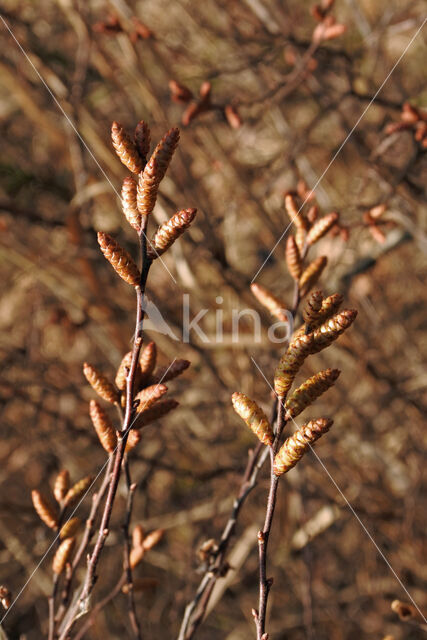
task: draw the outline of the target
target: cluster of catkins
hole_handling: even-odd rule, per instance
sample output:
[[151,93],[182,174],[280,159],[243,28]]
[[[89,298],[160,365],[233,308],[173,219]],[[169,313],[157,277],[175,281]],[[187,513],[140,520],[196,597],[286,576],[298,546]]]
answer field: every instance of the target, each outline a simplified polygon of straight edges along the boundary
[[[282,407],[284,418],[283,423],[293,420],[335,383],[340,373],[338,369],[327,369],[319,372],[305,381],[288,396],[298,372],[307,357],[326,348],[342,334],[354,321],[358,311],[351,309],[338,310],[344,300],[339,293],[324,297],[321,291],[315,289],[309,296],[303,312],[304,323],[293,335],[287,349],[277,365],[274,377],[274,391]],[[233,393],[232,400],[234,409],[252,430],[262,443],[273,448],[275,453],[273,472],[277,477],[293,468],[314,442],[330,429],[333,420],[326,418],[312,420],[302,426],[278,448],[281,433],[276,432],[261,408],[243,393]],[[333,212],[318,218],[317,214],[306,215],[298,211],[293,196],[288,194],[285,199],[286,209],[296,228],[296,234],[288,237],[285,256],[288,269],[295,282],[298,300],[309,292],[317,282],[327,262],[326,256],[319,256],[305,266],[304,262],[310,247],[338,223],[338,213]],[[266,288],[254,283],[250,287],[258,300],[279,320],[287,322],[286,307],[281,300]]]

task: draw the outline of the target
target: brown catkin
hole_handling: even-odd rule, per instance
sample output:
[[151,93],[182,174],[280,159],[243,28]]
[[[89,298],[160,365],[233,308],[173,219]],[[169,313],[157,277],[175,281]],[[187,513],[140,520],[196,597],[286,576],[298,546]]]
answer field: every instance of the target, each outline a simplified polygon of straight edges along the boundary
[[236,392],[232,396],[232,403],[235,411],[245,422],[263,444],[268,445],[272,445],[273,441],[273,430],[263,410],[253,401],[248,398],[245,394]]
[[68,470],[63,469],[59,472],[55,480],[53,492],[54,496],[58,503],[62,501],[66,494],[69,488],[70,482],[70,478]]
[[319,327],[313,332],[313,342],[312,353],[318,352],[330,345],[334,341],[353,323],[357,315],[357,310],[351,309],[345,309],[332,317]]
[[296,230],[295,238],[296,244],[301,255],[304,249],[307,231],[307,223],[304,215],[302,211],[298,211],[294,198],[290,193],[285,196],[285,207],[291,222],[295,224]]
[[306,326],[306,332],[308,333],[314,325],[318,316],[320,310],[322,306],[323,296],[322,292],[320,290],[316,290],[311,293],[306,303],[306,305],[303,311],[303,318],[305,322]]
[[62,540],[68,538],[73,537],[81,525],[81,521],[78,517],[74,517],[65,522],[60,531],[60,539]]
[[139,174],[137,186],[137,207],[141,216],[147,216],[153,211],[156,201],[160,181],[159,174],[159,170],[155,159],[152,157],[146,165],[143,172]]
[[142,545],[144,551],[148,551],[157,545],[163,537],[164,533],[164,529],[158,529],[151,532],[145,536]]
[[336,212],[332,212],[317,220],[308,232],[306,240],[308,245],[312,245],[316,242],[328,232],[337,222],[339,218],[339,214]]
[[163,384],[154,384],[139,391],[135,398],[139,403],[136,410],[137,413],[141,413],[147,410],[159,400],[167,391],[167,387]]
[[287,416],[294,418],[304,411],[304,409],[313,403],[317,398],[331,387],[335,382],[340,374],[340,370],[328,368],[314,375],[308,379],[297,389],[291,395],[286,402],[285,407]]
[[164,253],[183,233],[190,225],[194,219],[194,218],[198,209],[191,208],[182,210],[173,215],[167,222],[160,226],[153,239],[151,245],[148,250],[148,256],[153,259]]
[[298,281],[301,275],[302,271],[302,264],[299,250],[294,236],[290,235],[287,240],[285,256],[287,267],[291,276],[294,280]]
[[130,350],[122,359],[117,371],[115,379],[115,384],[119,390],[124,391],[126,387],[126,381],[127,373],[130,368],[132,359],[132,353]]
[[144,539],[145,533],[142,525],[137,524],[133,529],[132,534],[132,546],[136,548],[140,547],[141,546]]
[[109,234],[102,232],[98,232],[98,242],[103,254],[123,280],[136,287],[140,281],[140,273],[138,268],[128,252],[119,245]]
[[311,421],[297,430],[291,437],[287,438],[274,459],[273,472],[277,477],[288,471],[297,464],[297,463],[307,451],[313,443],[329,430],[333,423],[332,419],[320,418]]
[[125,449],[126,453],[127,453],[133,450],[138,444],[141,441],[142,437],[140,432],[136,430],[132,429],[129,433]]
[[178,144],[180,134],[178,128],[171,128],[163,137],[154,150],[150,158],[156,161],[158,169],[158,176],[159,182],[163,179],[171,160],[173,154]]
[[139,414],[134,426],[137,430],[157,420],[162,418],[177,407],[180,404],[174,399],[163,399],[156,402],[153,406]]
[[129,564],[131,569],[134,569],[142,560],[145,552],[142,546],[138,546],[140,547],[135,547],[131,549],[129,557]]
[[71,537],[72,538],[67,538],[61,543],[54,556],[52,565],[53,571],[56,575],[61,574],[64,570],[69,560],[73,550],[75,543],[75,538]]
[[299,281],[299,286],[301,291],[301,295],[304,295],[306,293],[315,285],[319,278],[327,263],[327,256],[320,256],[309,264],[302,274]]
[[64,501],[64,506],[69,506],[77,502],[85,493],[89,488],[93,480],[92,476],[86,476],[73,485],[69,490],[66,495]]
[[58,518],[56,512],[54,508],[38,490],[33,490],[31,494],[32,498],[33,505],[36,512],[42,521],[50,528],[54,530],[58,528]]
[[110,454],[115,451],[117,444],[117,438],[115,430],[108,416],[96,400],[91,400],[89,412],[94,427],[100,441],[104,449]]
[[306,357],[312,352],[313,338],[313,334],[304,335],[298,336],[292,340],[286,352],[282,357],[275,371],[274,384],[274,388],[276,393],[279,397],[284,398],[289,390],[298,371],[302,365]]
[[154,370],[156,364],[157,356],[157,348],[155,342],[151,341],[143,349],[140,356],[139,362],[141,370],[142,381],[146,381],[151,375]]
[[167,366],[157,368],[150,381],[154,383],[158,383],[165,382],[169,381],[177,377],[183,373],[190,365],[190,361],[183,359],[175,359],[172,363]]
[[112,124],[111,134],[112,142],[115,150],[122,163],[133,173],[139,173],[143,167],[143,162],[135,144],[133,142],[122,126],[122,125],[115,121]]
[[256,283],[251,283],[251,291],[260,303],[274,316],[282,322],[288,322],[288,316],[286,312],[286,304],[266,288]]
[[142,120],[136,125],[134,136],[135,145],[140,156],[144,166],[145,166],[147,159],[147,155],[149,151],[150,147],[151,135],[150,130],[147,124]]
[[123,180],[121,195],[123,212],[129,224],[137,231],[139,231],[141,226],[141,216],[137,207],[137,183],[130,175]]
[[322,301],[322,305],[317,315],[316,320],[311,323],[312,328],[318,327],[337,312],[342,303],[344,298],[341,294],[336,293],[329,296]]
[[113,403],[118,402],[118,394],[112,383],[109,382],[107,378],[100,373],[98,369],[88,363],[85,362],[83,366],[83,372],[86,378],[89,383],[99,396],[108,402]]

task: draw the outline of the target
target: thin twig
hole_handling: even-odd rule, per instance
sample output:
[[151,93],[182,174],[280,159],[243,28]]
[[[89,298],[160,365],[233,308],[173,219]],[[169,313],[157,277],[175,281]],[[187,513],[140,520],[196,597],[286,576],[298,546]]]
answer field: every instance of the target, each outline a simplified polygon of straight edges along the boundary
[[134,588],[132,570],[129,560],[130,556],[130,549],[129,530],[132,514],[134,493],[136,489],[136,484],[132,484],[130,472],[129,463],[126,455],[124,456],[123,465],[128,493],[125,521],[123,525],[124,543],[124,571],[126,575],[127,583],[126,582],[127,590],[130,622],[133,633],[136,640],[141,640],[141,630],[139,622],[137,618],[134,594]]

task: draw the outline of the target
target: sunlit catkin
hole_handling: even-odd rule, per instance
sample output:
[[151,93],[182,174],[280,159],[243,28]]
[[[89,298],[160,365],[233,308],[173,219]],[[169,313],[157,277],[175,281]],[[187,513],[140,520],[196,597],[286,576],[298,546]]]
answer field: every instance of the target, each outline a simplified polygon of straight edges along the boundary
[[145,533],[143,527],[139,524],[135,525],[135,526],[132,531],[132,546],[136,548],[141,546],[145,536]]
[[65,523],[60,530],[60,538],[61,540],[72,537],[75,535],[81,524],[81,520],[77,517],[74,517],[65,522]]
[[143,167],[143,162],[136,146],[119,122],[113,121],[111,132],[112,142],[115,150],[122,163],[133,173],[139,173]]
[[323,296],[321,291],[317,290],[312,292],[307,300],[306,305],[303,311],[303,318],[305,322],[306,328],[307,334],[315,324],[316,320],[318,317],[319,312],[322,307]]
[[64,570],[71,556],[75,543],[75,538],[71,537],[72,538],[67,538],[61,543],[54,556],[52,565],[53,571],[56,575],[61,574]]
[[131,451],[138,445],[142,438],[140,431],[133,429],[129,432],[125,449],[126,453],[130,452]]
[[307,451],[313,443],[329,430],[333,423],[332,419],[320,418],[311,421],[297,430],[291,437],[287,438],[274,459],[273,472],[277,477],[288,471],[297,464],[297,463]]
[[126,389],[126,378],[131,365],[132,357],[132,351],[128,351],[122,359],[117,371],[115,379],[115,383],[118,389],[122,391]]
[[142,380],[144,381],[148,380],[154,370],[156,364],[157,354],[157,348],[155,342],[151,341],[143,349],[140,356],[139,363],[141,368],[141,372]]
[[108,416],[96,400],[91,400],[89,412],[94,427],[100,441],[104,449],[110,454],[115,451],[117,444],[117,438],[115,430]]
[[118,402],[118,394],[116,389],[98,369],[88,363],[85,362],[83,366],[83,372],[86,378],[89,383],[99,396],[108,402],[113,403]]
[[176,408],[179,404],[177,400],[170,398],[172,399],[162,399],[156,402],[153,406],[139,414],[135,422],[135,428],[139,429],[153,422],[162,418]]
[[129,224],[138,232],[141,226],[141,216],[137,207],[137,183],[131,176],[127,176],[123,181],[121,195],[123,212]]
[[172,216],[167,222],[160,226],[153,239],[151,245],[148,250],[149,257],[153,259],[164,253],[183,233],[190,225],[194,219],[197,210],[193,208],[182,210]]
[[135,398],[135,400],[139,401],[136,411],[140,413],[147,410],[157,402],[167,391],[167,387],[163,384],[154,384],[139,391]]
[[336,293],[329,296],[322,301],[322,305],[317,315],[316,320],[312,322],[312,327],[315,328],[319,326],[332,316],[337,312],[342,303],[344,298],[341,294]]
[[163,537],[164,533],[164,529],[158,529],[151,532],[145,536],[142,542],[142,546],[144,551],[148,551],[154,547],[160,542]]
[[172,128],[165,134],[154,150],[151,157],[156,161],[158,169],[158,173],[157,175],[160,182],[163,179],[171,160],[173,154],[178,144],[180,134],[178,128]]
[[138,268],[128,252],[119,245],[109,234],[102,232],[98,232],[98,242],[104,256],[110,263],[123,280],[136,287],[140,281],[140,273]]
[[317,220],[308,232],[306,240],[308,245],[312,245],[325,235],[339,219],[339,214],[336,212],[332,212]]
[[282,322],[288,322],[288,316],[286,312],[286,304],[266,288],[256,283],[251,283],[251,291],[260,303],[274,316]]
[[287,400],[285,405],[286,413],[289,418],[294,418],[302,412],[307,407],[313,403],[317,398],[331,387],[335,382],[340,374],[340,370],[328,368],[328,369],[321,371],[308,379],[298,388],[292,394]]
[[287,240],[285,256],[287,267],[291,276],[294,280],[298,281],[301,275],[302,271],[302,264],[299,250],[294,236],[290,235]]
[[354,321],[357,315],[357,310],[349,309],[345,309],[332,317],[319,327],[313,332],[313,343],[312,352],[315,353],[320,351],[328,346],[340,336]]
[[50,528],[54,530],[58,528],[58,518],[56,512],[54,508],[38,490],[33,490],[31,494],[32,498],[33,505],[36,512],[42,521]]
[[153,210],[156,202],[160,179],[160,172],[156,160],[152,157],[147,163],[143,171],[139,174],[137,186],[137,207],[141,216],[148,216]]
[[299,284],[301,295],[305,295],[318,281],[322,272],[326,266],[327,262],[327,256],[320,256],[309,264],[300,277]]
[[285,207],[291,222],[295,225],[296,229],[295,239],[297,247],[300,253],[302,253],[304,249],[307,231],[307,223],[304,216],[302,210],[298,210],[294,198],[290,193],[285,196]]
[[64,506],[70,506],[80,500],[84,495],[89,488],[93,480],[92,476],[86,476],[73,485],[69,490],[66,495],[64,501]]
[[151,135],[150,130],[148,126],[145,122],[141,120],[136,126],[134,136],[135,145],[140,156],[143,164],[145,166],[150,147]]
[[53,492],[54,496],[58,503],[62,501],[66,494],[69,488],[70,484],[70,478],[68,470],[65,469],[60,471],[56,477]]
[[232,403],[235,411],[245,422],[263,444],[268,445],[272,445],[273,441],[273,430],[263,410],[253,401],[248,398],[245,394],[236,392],[232,396]]
[[282,357],[276,369],[274,379],[274,388],[276,393],[279,397],[284,398],[289,390],[298,371],[302,365],[306,357],[311,353],[313,341],[313,334],[304,335],[298,336],[292,340],[286,352]]

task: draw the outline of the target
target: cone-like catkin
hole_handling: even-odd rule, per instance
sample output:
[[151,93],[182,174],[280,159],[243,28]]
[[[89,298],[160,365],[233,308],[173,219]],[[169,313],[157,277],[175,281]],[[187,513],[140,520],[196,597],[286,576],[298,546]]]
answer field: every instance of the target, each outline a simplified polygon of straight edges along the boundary
[[166,133],[156,147],[151,157],[156,161],[158,168],[158,176],[159,182],[163,179],[171,160],[173,154],[177,146],[179,139],[179,128],[172,128]]
[[127,453],[133,450],[141,440],[142,438],[141,434],[138,430],[132,429],[129,433],[125,449],[126,453]]
[[132,352],[130,351],[126,353],[121,362],[117,371],[115,379],[115,383],[118,389],[124,391],[126,387],[127,370],[130,369],[132,357]]
[[325,235],[338,220],[340,215],[336,212],[332,212],[317,220],[308,232],[306,240],[308,245],[312,245]]
[[149,257],[153,259],[164,253],[182,234],[191,224],[196,214],[197,209],[193,209],[189,209],[181,210],[172,216],[169,221],[160,226],[152,241],[152,246],[149,247],[148,252]]
[[153,342],[148,343],[142,351],[140,357],[139,362],[141,369],[142,380],[145,381],[150,377],[154,369],[156,364],[157,354],[157,348],[155,342],[151,341]]
[[136,548],[141,546],[144,539],[145,534],[144,530],[142,526],[138,524],[133,528],[132,535],[132,546]]
[[158,544],[162,538],[164,534],[164,529],[158,529],[151,532],[144,537],[142,544],[144,551],[148,551]]
[[180,404],[174,399],[164,399],[160,400],[147,410],[140,413],[134,425],[137,430],[163,417],[178,406]]
[[183,373],[190,365],[190,361],[183,359],[175,359],[169,366],[162,367],[157,368],[154,374],[151,379],[151,382],[156,383],[166,382],[171,380],[177,377]]
[[87,380],[98,395],[108,402],[113,403],[118,402],[118,396],[117,391],[107,378],[100,373],[95,367],[87,363],[84,363],[83,368],[83,372]]
[[59,504],[65,496],[69,488],[70,482],[69,472],[64,469],[59,472],[55,480],[53,492],[54,496]]
[[139,400],[139,404],[137,407],[137,413],[141,413],[147,410],[159,400],[167,391],[167,387],[163,384],[155,384],[140,390],[134,399]]
[[333,423],[332,419],[320,418],[319,419],[310,421],[295,432],[291,437],[287,438],[274,459],[273,472],[277,477],[288,471],[295,466],[313,443],[329,430]]
[[77,502],[81,498],[91,485],[93,478],[90,476],[86,476],[71,487],[67,493],[64,500],[64,506],[69,506]]
[[91,399],[90,406],[90,416],[94,427],[100,441],[104,449],[110,454],[115,451],[117,444],[117,438],[115,430],[109,418],[97,401]]
[[149,151],[150,147],[151,135],[150,130],[148,126],[145,122],[141,120],[137,125],[135,129],[134,139],[137,150],[142,160],[144,167],[147,160],[147,155]]
[[41,520],[50,528],[55,530],[58,526],[58,518],[56,512],[54,508],[38,490],[33,490],[31,495],[34,508]]
[[274,388],[277,395],[282,398],[285,397],[298,371],[302,365],[306,357],[312,352],[313,338],[313,334],[299,336],[292,340],[286,352],[282,357],[275,372],[274,383]]
[[143,163],[136,146],[120,124],[115,121],[112,125],[111,133],[113,145],[116,152],[122,163],[133,173],[139,173],[143,167]]
[[138,268],[128,252],[119,245],[109,234],[102,232],[98,232],[98,242],[103,254],[123,280],[134,286],[138,285],[140,281],[140,273]]
[[313,332],[313,342],[312,353],[318,352],[330,345],[334,341],[353,323],[357,315],[357,310],[345,309],[332,317],[319,327]]
[[78,517],[74,517],[67,521],[62,527],[60,531],[60,538],[61,540],[72,537],[74,536],[80,526],[81,521]]
[[232,402],[234,409],[239,416],[244,420],[247,425],[255,434],[262,443],[266,445],[272,445],[273,441],[273,430],[263,410],[253,401],[248,398],[245,394],[236,392],[232,396]]
[[288,317],[286,313],[286,305],[266,288],[256,283],[251,283],[251,290],[254,295],[261,304],[268,309],[268,311],[282,322],[288,322]]
[[301,295],[303,295],[309,291],[311,287],[315,285],[327,263],[327,256],[320,256],[312,261],[304,271],[301,276],[299,282],[299,286],[301,291]]
[[121,194],[123,211],[126,218],[130,225],[137,231],[139,231],[141,224],[141,216],[137,207],[137,183],[132,177],[128,176],[123,181]]
[[158,166],[155,159],[152,157],[146,165],[144,171],[139,174],[137,189],[137,206],[139,213],[143,216],[149,215],[153,210],[156,202],[160,179]]
[[75,538],[71,537],[72,538],[67,538],[61,543],[54,556],[52,565],[53,571],[57,575],[61,574],[64,570],[69,560],[73,550],[75,542]]
[[145,552],[142,546],[138,546],[140,547],[135,547],[131,549],[129,557],[129,564],[131,569],[134,569],[142,560]]
[[301,259],[298,247],[295,239],[293,235],[290,235],[287,240],[285,256],[287,266],[290,274],[294,280],[298,281],[301,275],[302,271],[302,266]]
[[294,418],[302,412],[307,407],[312,404],[314,400],[330,388],[335,382],[340,374],[340,370],[328,368],[328,369],[321,371],[308,379],[297,389],[291,395],[286,402],[285,407],[287,416]]
[[317,290],[311,293],[308,299],[305,307],[303,311],[303,318],[305,322],[306,326],[306,333],[310,332],[311,328],[314,326],[320,310],[322,306],[323,296],[321,291]]
[[329,296],[323,300],[321,308],[318,313],[315,321],[312,321],[311,326],[312,328],[316,328],[325,322],[329,318],[337,312],[343,301],[343,296],[337,293]]
[[298,210],[292,195],[288,194],[285,197],[285,207],[292,223],[295,224],[296,229],[296,233],[295,238],[296,244],[300,253],[302,253],[305,243],[306,236],[307,232],[307,223],[304,216],[303,212]]

